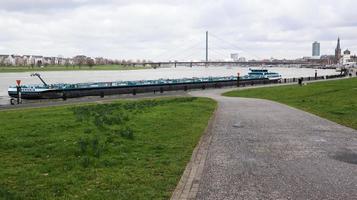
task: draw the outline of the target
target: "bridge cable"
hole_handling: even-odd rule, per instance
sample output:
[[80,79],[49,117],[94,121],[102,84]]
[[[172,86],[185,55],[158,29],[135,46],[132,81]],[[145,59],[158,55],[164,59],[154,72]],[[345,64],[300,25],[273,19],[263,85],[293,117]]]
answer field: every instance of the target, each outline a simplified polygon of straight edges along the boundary
[[254,58],[259,59],[257,60],[261,59],[259,57],[249,53],[249,52],[246,51],[232,43],[225,40],[211,33],[209,33],[209,35],[216,39],[229,45],[232,47],[234,47],[234,48],[246,53]]

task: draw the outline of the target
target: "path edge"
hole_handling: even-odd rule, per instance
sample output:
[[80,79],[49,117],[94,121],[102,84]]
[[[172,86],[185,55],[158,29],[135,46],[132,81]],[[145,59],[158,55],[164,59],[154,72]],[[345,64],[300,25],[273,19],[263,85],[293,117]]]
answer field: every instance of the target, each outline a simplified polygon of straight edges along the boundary
[[182,200],[195,199],[198,192],[200,181],[208,152],[208,148],[211,142],[213,133],[211,131],[217,116],[217,112],[219,107],[219,103],[217,101],[217,105],[209,120],[207,125],[198,143],[194,149],[191,158],[186,167],[170,199],[173,200]]

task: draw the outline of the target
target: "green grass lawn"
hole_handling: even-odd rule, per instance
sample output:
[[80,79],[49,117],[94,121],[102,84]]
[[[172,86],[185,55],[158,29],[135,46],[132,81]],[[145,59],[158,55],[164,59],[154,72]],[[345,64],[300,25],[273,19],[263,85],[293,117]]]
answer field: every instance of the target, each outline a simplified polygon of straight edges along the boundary
[[0,199],[168,199],[171,195],[182,174],[195,146],[198,142],[216,106],[215,101],[205,98],[167,98],[152,100],[122,101],[105,104],[93,104],[17,110],[0,112]]
[[91,67],[84,65],[80,67],[78,66],[67,66],[69,67],[58,65],[48,65],[50,66],[42,67],[33,67],[33,68],[29,66],[0,66],[0,73],[24,72],[39,71],[71,71],[90,70],[94,70],[92,71],[101,70],[129,70],[146,69],[150,69],[151,67],[136,66],[136,67],[131,66],[117,65],[98,65]]
[[296,85],[261,88],[242,90],[228,92],[222,95],[232,97],[239,97],[258,98],[271,100],[283,103],[288,105],[320,116],[352,128],[357,129],[357,78],[351,78],[342,80],[311,83],[305,86],[300,86]]

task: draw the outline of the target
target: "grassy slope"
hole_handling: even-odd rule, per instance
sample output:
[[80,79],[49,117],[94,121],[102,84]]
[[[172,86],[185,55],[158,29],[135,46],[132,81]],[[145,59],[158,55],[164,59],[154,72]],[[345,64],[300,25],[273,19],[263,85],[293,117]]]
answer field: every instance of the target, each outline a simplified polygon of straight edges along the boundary
[[357,78],[349,79],[335,81],[321,82],[309,84],[306,86],[301,87],[297,85],[252,89],[228,92],[224,94],[225,96],[236,97],[262,98],[280,102],[312,113],[331,120],[343,125],[357,129]]
[[19,66],[17,67],[11,66],[13,67],[0,66],[0,73],[24,72],[41,71],[71,71],[90,70],[129,70],[144,69],[148,69],[149,67],[136,66],[136,67],[131,66],[115,65],[100,65],[94,66],[91,68],[88,66],[80,66],[82,67],[76,66],[68,66],[70,67],[55,65],[53,66],[48,66],[43,68],[35,67],[34,68],[28,67]]
[[[0,198],[17,199],[126,199],[168,199],[175,187],[211,115],[215,108],[216,104],[213,100],[201,98],[158,99],[159,104],[153,107],[133,110],[123,110],[130,118],[127,124],[134,129],[134,140],[114,134],[106,130],[98,130],[86,120],[80,123],[76,118],[72,107],[59,107],[0,112]],[[100,137],[100,144],[107,143],[100,157],[86,156],[79,153],[79,138],[90,137],[94,134]],[[136,106],[134,102],[123,101],[111,105],[110,111],[123,108],[123,104],[130,107]],[[90,158],[88,166],[83,165],[85,157]],[[95,110],[99,105],[90,105],[89,110]],[[85,131],[90,129],[94,132]],[[140,102],[149,102],[145,100]]]

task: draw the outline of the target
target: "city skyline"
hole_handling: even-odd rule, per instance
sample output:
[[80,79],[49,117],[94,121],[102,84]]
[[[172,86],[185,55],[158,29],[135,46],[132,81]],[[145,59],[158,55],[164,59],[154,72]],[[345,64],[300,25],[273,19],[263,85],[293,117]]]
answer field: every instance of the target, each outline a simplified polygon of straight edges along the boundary
[[[267,2],[258,0],[252,1],[169,1],[152,1],[148,3],[141,1],[132,1],[128,3],[121,1],[98,1],[90,0],[84,1],[58,0],[46,1],[38,1],[4,0],[0,9],[0,27],[2,31],[0,38],[0,54],[26,54],[55,56],[60,55],[67,57],[84,54],[93,57],[106,57],[114,59],[142,59],[165,60],[180,59],[180,56],[196,59],[204,59],[204,34],[206,30],[218,37],[223,38],[226,43],[211,37],[210,46],[212,59],[225,56],[229,58],[230,54],[234,52],[249,59],[280,58],[292,59],[311,55],[311,42],[318,41],[321,45],[321,55],[333,55],[337,37],[341,37],[341,50],[349,49],[352,53],[357,52],[357,23],[353,20],[357,14],[354,14],[352,7],[353,1],[345,0],[338,3],[331,1],[327,1],[322,4],[318,1],[291,1],[287,2],[275,0]],[[192,55],[170,55],[170,53],[187,48],[197,43],[191,50],[183,52]]]

